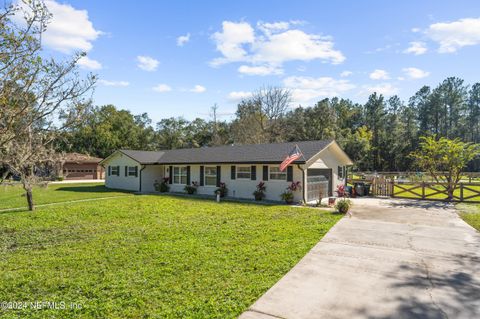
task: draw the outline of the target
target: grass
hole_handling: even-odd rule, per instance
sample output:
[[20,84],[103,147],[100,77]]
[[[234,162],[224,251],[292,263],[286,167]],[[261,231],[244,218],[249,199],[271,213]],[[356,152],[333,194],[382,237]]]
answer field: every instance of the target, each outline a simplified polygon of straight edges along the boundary
[[[415,198],[422,198],[422,189],[421,187],[414,189],[412,189],[420,184],[401,184],[402,187],[408,190],[411,190],[411,192],[405,191],[396,185],[394,187],[394,193],[396,197]],[[438,185],[430,188],[425,188],[426,199],[432,199],[443,200],[447,199],[447,195],[443,193],[434,194],[436,190],[441,191],[445,190],[444,186]],[[468,201],[476,201],[480,202],[480,194],[474,192],[468,189],[464,188],[463,194],[465,198],[466,197],[476,195],[478,196],[468,199]],[[480,192],[480,184],[473,186],[465,186],[467,187]],[[458,186],[453,195],[460,197],[460,189]]]
[[[62,202],[73,200],[78,200],[94,198],[117,196],[130,194],[126,191],[108,189],[103,184],[95,183],[78,183],[76,184],[50,184],[46,187],[38,186],[34,187],[33,192],[33,196],[35,204],[44,204]],[[27,204],[23,189],[19,184],[14,185],[0,184],[0,210],[3,209],[21,207],[27,207]]]
[[480,205],[478,204],[467,204],[463,203],[461,204],[457,204],[457,208],[460,212],[460,217],[466,222],[473,227],[479,231],[480,231]]
[[0,310],[0,317],[57,318],[235,318],[275,283],[305,255],[342,216],[316,209],[223,202],[219,204],[209,200],[165,196],[143,195],[137,196],[43,207],[34,212],[0,212],[0,301],[42,301],[74,303],[82,305],[82,309],[67,310],[44,309]]

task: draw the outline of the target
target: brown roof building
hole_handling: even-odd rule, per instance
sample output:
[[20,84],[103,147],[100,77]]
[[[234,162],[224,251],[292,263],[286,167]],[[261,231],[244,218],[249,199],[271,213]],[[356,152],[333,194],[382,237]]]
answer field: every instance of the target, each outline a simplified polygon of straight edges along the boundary
[[104,172],[103,168],[99,164],[103,159],[101,158],[93,157],[86,154],[74,153],[67,153],[64,158],[62,169],[64,178],[68,180],[74,180],[97,179],[104,179]]

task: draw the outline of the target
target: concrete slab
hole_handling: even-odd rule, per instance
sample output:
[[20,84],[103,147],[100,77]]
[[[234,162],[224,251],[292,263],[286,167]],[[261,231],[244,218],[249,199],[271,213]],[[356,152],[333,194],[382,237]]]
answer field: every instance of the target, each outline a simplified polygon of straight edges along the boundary
[[480,234],[461,220],[455,212],[454,207],[450,204],[404,200],[356,199],[351,217],[345,217],[288,273],[258,300],[242,315],[240,319],[305,318],[480,318]]

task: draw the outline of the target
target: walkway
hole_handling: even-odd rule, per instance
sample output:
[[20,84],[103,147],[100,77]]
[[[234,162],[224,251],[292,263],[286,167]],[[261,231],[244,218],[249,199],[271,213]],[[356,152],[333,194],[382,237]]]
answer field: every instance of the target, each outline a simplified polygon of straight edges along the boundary
[[453,207],[443,203],[411,200],[366,199],[356,201],[351,217],[346,216],[289,272],[243,314],[240,319],[303,318],[480,318],[480,234],[460,219],[455,212]]

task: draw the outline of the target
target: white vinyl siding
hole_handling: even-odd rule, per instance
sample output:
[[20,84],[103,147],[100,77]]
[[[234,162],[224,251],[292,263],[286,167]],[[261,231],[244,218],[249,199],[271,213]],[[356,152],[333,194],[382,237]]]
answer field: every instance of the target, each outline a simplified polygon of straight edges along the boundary
[[207,186],[216,186],[217,172],[217,168],[214,166],[206,166],[204,170],[204,185]]
[[283,172],[281,172],[279,167],[275,166],[270,166],[269,169],[269,179],[271,180],[286,181],[287,177],[287,174],[285,169]]
[[251,166],[237,166],[236,171],[236,178],[239,179],[251,179]]
[[179,184],[186,185],[187,183],[187,167],[185,166],[177,166],[173,167],[173,184]]

